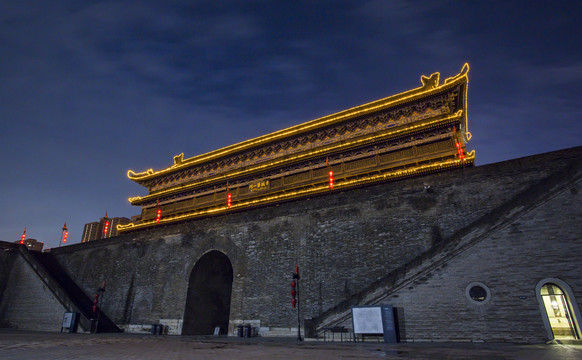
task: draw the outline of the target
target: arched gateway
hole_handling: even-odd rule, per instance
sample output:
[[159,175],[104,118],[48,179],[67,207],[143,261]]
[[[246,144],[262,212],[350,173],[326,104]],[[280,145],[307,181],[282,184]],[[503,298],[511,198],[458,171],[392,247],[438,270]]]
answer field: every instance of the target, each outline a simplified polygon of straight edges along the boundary
[[192,271],[190,276],[183,323],[182,335],[210,335],[214,333],[216,327],[220,327],[220,334],[228,334],[228,328],[233,275],[232,264],[226,255],[219,251],[213,250],[203,255],[196,263]]

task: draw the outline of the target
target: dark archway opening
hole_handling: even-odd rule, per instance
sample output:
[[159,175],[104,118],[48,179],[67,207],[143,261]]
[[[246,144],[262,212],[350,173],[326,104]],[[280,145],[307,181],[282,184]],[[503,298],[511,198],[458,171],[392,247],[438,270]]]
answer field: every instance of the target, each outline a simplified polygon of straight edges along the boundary
[[220,334],[228,334],[228,328],[233,277],[233,272],[231,263],[227,256],[219,251],[210,251],[201,257],[196,263],[192,271],[190,276],[182,331],[182,335],[213,335],[216,327],[220,327]]

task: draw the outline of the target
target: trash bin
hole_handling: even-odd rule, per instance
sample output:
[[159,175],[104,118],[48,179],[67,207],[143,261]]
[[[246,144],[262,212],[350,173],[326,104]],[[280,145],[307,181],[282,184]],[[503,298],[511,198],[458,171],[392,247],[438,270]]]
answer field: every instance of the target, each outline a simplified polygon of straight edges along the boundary
[[239,324],[238,326],[237,324],[237,336],[242,338],[243,336],[243,329],[244,325],[243,324]]
[[69,329],[69,332],[72,333],[77,333],[78,326],[79,320],[79,316],[80,314],[76,312],[74,312],[72,317],[72,321],[71,326]]
[[164,325],[160,324],[152,324],[151,334],[154,335],[163,335]]
[[251,331],[252,329],[250,324],[246,324],[244,327],[244,333],[246,338],[248,338],[252,337]]

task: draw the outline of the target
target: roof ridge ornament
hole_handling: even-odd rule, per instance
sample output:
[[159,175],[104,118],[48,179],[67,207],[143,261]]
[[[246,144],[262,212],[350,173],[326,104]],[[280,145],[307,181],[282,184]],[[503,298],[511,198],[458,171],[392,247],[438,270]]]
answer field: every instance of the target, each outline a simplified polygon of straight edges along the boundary
[[423,85],[422,89],[432,89],[438,87],[439,83],[440,74],[439,72],[435,72],[428,77],[424,75],[421,76],[421,81]]
[[183,161],[183,159],[184,153],[181,153],[181,154],[174,156],[174,165],[180,165]]
[[460,78],[467,75],[469,71],[469,64],[467,63],[465,63],[462,68],[460,73],[452,77],[446,78],[444,84],[447,84],[456,80],[459,78]]

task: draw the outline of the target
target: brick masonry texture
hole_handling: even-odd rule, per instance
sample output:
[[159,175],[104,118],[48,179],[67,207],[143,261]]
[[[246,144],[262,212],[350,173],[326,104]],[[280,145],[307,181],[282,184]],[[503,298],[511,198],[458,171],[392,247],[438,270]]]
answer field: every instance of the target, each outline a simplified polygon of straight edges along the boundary
[[[55,249],[52,253],[90,297],[105,278],[108,284],[101,306],[116,324],[127,328],[156,323],[163,319],[178,323],[184,316],[189,277],[196,262],[206,252],[217,250],[227,255],[233,266],[233,283],[230,312],[231,324],[253,319],[263,329],[287,329],[290,336],[297,323],[297,315],[290,305],[290,280],[297,261],[301,271],[300,294],[302,318],[314,318],[319,325],[329,321],[342,303],[356,304],[359,295],[374,290],[387,294],[381,302],[393,304],[399,311],[401,338],[406,341],[437,340],[463,340],[539,342],[547,338],[534,290],[538,280],[555,276],[570,285],[578,302],[582,299],[580,255],[581,214],[580,183],[543,203],[533,205],[517,196],[541,185],[544,180],[582,158],[582,147],[494,164],[440,173],[342,192],[331,191],[328,195],[126,234],[114,238]],[[431,259],[419,261],[419,255],[435,252],[435,258],[443,254],[439,249],[463,229],[469,229],[500,209],[513,209],[517,211],[526,205],[533,208],[516,221],[494,232],[406,287],[392,289],[381,282],[399,269],[430,263]],[[491,302],[476,307],[465,296],[465,287],[472,281],[481,281],[491,289]]]
[[9,257],[13,258],[13,262],[8,277],[7,285],[0,300],[0,327],[41,331],[60,331],[64,313],[66,309],[51,292],[25,260],[16,251],[12,251],[2,256],[3,262],[9,253]]
[[[579,275],[582,271],[580,256],[582,252],[582,235],[580,228],[582,217],[580,192],[582,188],[579,182],[572,190],[564,192],[507,227],[448,262],[445,266],[430,274],[429,278],[419,281],[387,298],[386,302],[392,304],[404,312],[401,319],[404,323],[405,337],[434,341],[453,340],[532,342],[544,342],[547,338],[534,288],[541,279],[557,278],[570,285],[578,302],[582,299],[582,280]],[[485,304],[477,305],[465,296],[466,286],[475,281],[483,282],[491,291],[491,300]]]
[[6,249],[0,249],[0,302],[2,301],[2,297],[8,284],[11,272],[15,261],[18,257],[16,253],[17,253],[16,246],[9,244]]

